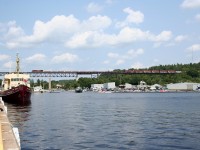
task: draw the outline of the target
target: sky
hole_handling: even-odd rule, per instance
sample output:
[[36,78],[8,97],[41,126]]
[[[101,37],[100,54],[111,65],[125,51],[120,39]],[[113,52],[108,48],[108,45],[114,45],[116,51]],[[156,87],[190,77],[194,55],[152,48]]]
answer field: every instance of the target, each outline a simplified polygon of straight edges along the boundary
[[21,71],[43,70],[54,71],[104,71],[116,69],[142,68],[146,68],[157,65],[180,64],[196,63],[200,61],[200,0],[119,0],[76,0],[72,1],[62,0],[0,0],[0,71],[14,71],[16,55],[18,53],[21,61],[20,63]]

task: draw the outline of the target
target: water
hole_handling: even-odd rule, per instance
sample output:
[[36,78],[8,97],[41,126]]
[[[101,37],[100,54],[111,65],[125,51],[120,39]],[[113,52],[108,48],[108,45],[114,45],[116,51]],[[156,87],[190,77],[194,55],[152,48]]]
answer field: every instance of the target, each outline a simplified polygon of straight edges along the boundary
[[60,93],[37,93],[32,94],[32,102],[30,106],[18,107],[8,104],[8,113],[11,123],[19,129],[21,141],[21,146],[23,150],[37,150],[41,149],[48,150],[60,149],[65,150],[78,150],[82,149],[89,150],[97,150],[104,149],[114,150],[118,149],[123,150],[128,150],[132,149],[141,150],[158,150],[162,149],[166,150],[179,149],[200,149],[200,145],[199,141],[200,137],[200,93],[127,93],[123,94],[118,93],[104,94],[89,92],[82,93],[66,92]]

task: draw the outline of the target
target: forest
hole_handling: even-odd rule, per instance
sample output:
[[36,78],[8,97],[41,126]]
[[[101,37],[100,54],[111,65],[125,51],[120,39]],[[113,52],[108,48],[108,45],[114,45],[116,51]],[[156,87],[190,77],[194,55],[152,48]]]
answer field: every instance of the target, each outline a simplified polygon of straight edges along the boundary
[[[139,82],[143,80],[144,81],[149,85],[157,84],[164,85],[171,83],[188,82],[200,83],[200,63],[191,63],[189,64],[181,64],[165,65],[153,66],[149,68],[143,68],[140,70],[172,70],[181,71],[181,73],[177,74],[134,74],[130,75],[118,74],[109,75],[103,74],[99,76],[96,78],[86,78],[80,77],[77,82],[74,78],[74,80],[63,80],[55,81],[57,80],[52,80],[51,84],[52,88],[56,88],[56,84],[62,85],[65,90],[73,89],[79,86],[82,87],[86,88],[90,88],[92,83],[93,84],[101,84],[109,82],[115,82],[116,86],[127,83],[134,85],[138,85]],[[34,80],[31,80],[31,85],[32,87],[40,85],[42,85],[44,89],[48,89],[48,81],[38,79],[36,83]],[[117,69],[113,71],[119,72],[124,71],[124,70]],[[130,68],[129,70],[134,70],[134,68]]]

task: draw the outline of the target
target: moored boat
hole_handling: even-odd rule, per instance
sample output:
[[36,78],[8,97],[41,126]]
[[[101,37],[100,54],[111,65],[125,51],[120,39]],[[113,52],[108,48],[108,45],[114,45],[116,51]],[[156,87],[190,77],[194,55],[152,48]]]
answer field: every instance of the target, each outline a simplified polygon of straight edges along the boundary
[[83,91],[84,90],[80,87],[77,87],[75,90],[76,93],[82,93]]
[[19,72],[19,61],[20,61],[18,56],[17,54],[16,65],[16,71],[12,73],[7,74],[6,73],[2,82],[2,89],[0,92],[0,97],[6,102],[16,104],[29,104],[30,102],[31,93],[30,82],[30,75],[28,74],[24,74]]
[[43,90],[42,86],[35,86],[34,88],[33,86],[33,91],[36,93],[43,93],[44,92],[44,88]]

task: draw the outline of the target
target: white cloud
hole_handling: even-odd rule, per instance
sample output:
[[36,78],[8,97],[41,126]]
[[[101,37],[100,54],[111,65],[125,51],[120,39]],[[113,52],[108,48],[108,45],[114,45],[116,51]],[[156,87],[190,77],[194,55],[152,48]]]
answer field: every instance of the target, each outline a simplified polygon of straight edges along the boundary
[[[171,39],[172,35],[172,31],[162,31],[160,34],[156,35],[148,31],[144,31],[139,28],[124,27],[119,30],[118,33],[106,33],[106,29],[112,26],[112,20],[108,17],[99,15],[90,17],[86,20],[81,21],[76,18],[72,15],[66,16],[60,15],[62,16],[55,16],[49,22],[36,21],[33,30],[33,34],[27,36],[24,32],[23,29],[16,25],[15,21],[10,23],[5,28],[1,29],[3,34],[0,37],[8,37],[2,41],[9,49],[27,48],[39,45],[43,43],[51,43],[62,44],[69,48],[94,48],[102,46],[115,46],[115,45],[131,43],[137,41],[150,41],[157,42],[163,43],[161,42],[166,42]],[[129,8],[127,8],[126,12],[133,11]]]
[[191,46],[186,49],[191,52],[194,51],[192,52],[199,51],[200,51],[200,44],[195,44]]
[[47,57],[43,54],[37,53],[39,54],[34,54],[34,55],[27,58],[26,57],[26,62],[32,63],[35,62],[41,62],[45,60],[46,58]]
[[144,65],[142,63],[138,62],[135,63],[130,67],[133,68],[137,69],[144,68]]
[[[69,33],[72,33],[78,30],[79,28],[79,21],[72,15],[65,17],[67,16],[60,15],[62,16],[57,16],[53,17],[50,21],[46,22],[46,23],[39,20],[35,22],[35,24],[33,28],[33,34],[31,35],[26,35],[23,34],[22,35],[23,31],[20,32],[21,34],[12,38],[6,43],[7,47],[11,49],[18,48],[30,47],[37,43],[39,43],[47,41],[61,41],[67,37]],[[10,33],[19,33],[15,31],[20,31],[20,29],[16,30],[12,29],[14,27],[9,27],[9,30],[13,31]]]
[[96,30],[100,30],[100,31],[110,26],[112,22],[112,21],[109,17],[105,16],[97,15],[98,16],[93,16],[89,18],[89,19],[82,22],[81,25],[82,31],[87,31]]
[[197,14],[195,17],[196,20],[199,21],[200,21],[200,14]]
[[132,59],[138,56],[143,54],[144,52],[145,51],[141,48],[136,50],[133,49],[129,50],[123,57],[123,58],[128,59]]
[[22,28],[18,26],[17,25],[15,21],[11,22],[8,23],[9,26],[7,32],[5,36],[6,39],[14,38],[18,38],[20,36],[24,36],[24,32]]
[[[4,63],[3,66],[4,68],[11,69],[15,64],[15,62],[11,61]],[[11,71],[11,70],[10,69],[10,71]]]
[[200,0],[184,0],[182,4],[181,5],[182,8],[192,8],[190,9],[195,8],[200,8]]
[[118,59],[120,60],[117,60],[116,65],[120,65],[125,63],[126,62],[122,59]]
[[14,23],[7,24],[7,30],[4,30],[4,37],[6,37],[6,46],[11,49],[18,48],[30,47],[34,45],[39,44],[43,42],[50,42],[63,43],[69,39],[67,38],[80,37],[76,35],[79,34],[83,34],[84,32],[88,33],[93,32],[99,31],[98,32],[102,31],[106,28],[107,28],[111,25],[112,21],[109,17],[99,15],[90,17],[88,20],[80,21],[72,15],[66,16],[60,15],[62,16],[57,16],[53,17],[50,21],[46,22],[43,22],[39,20],[36,21],[34,26],[33,29],[33,34],[31,35],[25,35],[24,31]]
[[119,56],[119,54],[117,53],[109,53],[107,54],[109,58],[118,58]]
[[90,3],[89,3],[87,7],[87,11],[90,13],[97,13],[101,11],[102,9],[102,7],[96,3],[92,3],[94,2]]
[[141,48],[135,50],[133,49],[129,50],[125,53],[123,54],[113,53],[111,52],[107,54],[108,58],[114,60],[116,60],[116,65],[120,65],[126,62],[128,61],[126,60],[133,60],[134,58],[139,56],[140,55],[144,54],[144,50]]
[[128,7],[129,8],[125,8],[123,11],[128,14],[128,15],[125,20],[121,22],[117,22],[116,25],[118,27],[122,27],[130,25],[132,23],[138,24],[143,22],[144,20],[144,15],[143,13],[139,11],[135,11]]
[[161,33],[153,38],[154,41],[158,42],[162,42],[169,41],[172,37],[172,32],[170,31],[162,31]]
[[187,39],[187,36],[183,35],[180,35],[175,38],[175,42],[181,42]]
[[72,54],[68,53],[63,53],[65,54],[58,55],[53,57],[52,62],[55,63],[67,63],[67,62],[71,63],[75,62],[79,59],[77,55]]
[[9,55],[1,54],[0,55],[0,61],[4,61],[7,60],[11,58]]
[[149,32],[150,31],[142,31],[142,30],[138,28],[134,28],[126,27],[122,29],[117,36],[117,40],[116,42],[124,43],[131,42],[135,41],[146,40],[151,36]]
[[135,24],[142,23],[144,19],[144,14],[139,11],[135,11],[130,8],[125,8],[123,11],[126,13],[128,13],[128,15],[126,19],[126,22],[133,23],[137,23]]

